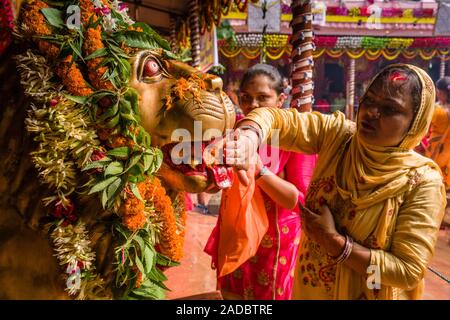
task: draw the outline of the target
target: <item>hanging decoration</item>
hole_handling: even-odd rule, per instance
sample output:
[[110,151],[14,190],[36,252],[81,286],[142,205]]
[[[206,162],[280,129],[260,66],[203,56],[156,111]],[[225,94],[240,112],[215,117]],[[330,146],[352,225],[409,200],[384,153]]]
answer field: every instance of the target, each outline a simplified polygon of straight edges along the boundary
[[[313,54],[313,58],[317,59],[325,54],[333,58],[339,58],[345,55],[353,59],[357,59],[364,57],[370,61],[375,61],[381,56],[388,60],[393,60],[400,56],[404,57],[406,59],[413,59],[419,56],[424,60],[430,60],[437,56],[445,56],[444,61],[450,60],[450,49],[435,49],[415,48],[399,50],[391,49],[343,49],[317,48]],[[236,48],[224,47],[220,46],[219,51],[221,55],[227,58],[234,58],[241,55],[250,60],[259,58],[260,54],[260,50],[258,47],[254,48],[247,47]],[[290,56],[292,51],[291,47],[280,47],[276,48],[267,48],[267,57],[272,60],[276,60],[280,58],[284,55]]]
[[[450,48],[450,37],[430,37],[408,38],[367,37],[349,36],[315,36],[313,40],[314,44],[319,48],[352,49],[397,49],[420,48]],[[262,47],[263,35],[259,33],[241,33],[235,35],[236,39],[236,45],[239,47]],[[264,36],[267,46],[272,48],[288,46],[290,36],[285,34],[266,34]],[[219,41],[220,46],[227,46],[227,43],[223,40]],[[293,39],[301,38],[301,33]],[[309,33],[304,34],[309,36]]]

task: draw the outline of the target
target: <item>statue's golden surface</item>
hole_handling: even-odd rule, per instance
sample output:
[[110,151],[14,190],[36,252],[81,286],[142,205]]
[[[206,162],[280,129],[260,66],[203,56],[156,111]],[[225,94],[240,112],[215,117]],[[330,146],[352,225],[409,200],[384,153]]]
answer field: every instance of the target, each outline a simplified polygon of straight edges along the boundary
[[[0,88],[1,119],[0,144],[0,299],[127,298],[162,299],[164,275],[161,270],[180,261],[182,255],[185,214],[179,191],[196,192],[214,192],[230,183],[231,171],[223,166],[203,163],[203,151],[213,137],[222,136],[235,122],[234,106],[223,91],[221,78],[201,72],[174,59],[165,40],[144,24],[130,21],[123,6],[113,2],[80,0],[82,26],[76,31],[61,24],[60,17],[66,17],[68,2],[58,1],[50,3],[38,0],[29,0],[21,11],[17,35],[21,45],[3,57],[0,63],[0,77],[7,80]],[[75,289],[69,280],[72,275],[70,267],[81,273],[81,286]],[[184,147],[181,152],[192,150],[190,155],[180,154],[180,138]],[[112,28],[111,11],[118,20]],[[164,155],[162,165],[158,169],[161,151]],[[145,241],[133,241],[136,235]],[[176,162],[181,155],[183,162]],[[78,255],[80,247],[84,253]]]
[[[212,192],[217,191],[220,177],[226,172],[224,167],[209,167],[195,163],[194,144],[191,149],[191,160],[176,166],[171,160],[170,146],[177,142],[172,140],[173,134],[178,132],[184,134],[183,143],[201,139],[202,147],[214,137],[225,134],[226,130],[233,127],[235,119],[235,113],[233,104],[226,94],[222,91],[222,81],[219,77],[211,75],[201,75],[198,70],[186,64],[173,60],[164,60],[154,51],[141,51],[132,59],[133,73],[129,84],[139,92],[141,98],[140,109],[142,120],[142,125],[151,135],[153,145],[160,147],[165,151],[163,165],[158,173],[170,188],[196,193],[206,191]],[[167,97],[171,97],[171,103],[167,102]],[[196,150],[199,155],[201,150]]]

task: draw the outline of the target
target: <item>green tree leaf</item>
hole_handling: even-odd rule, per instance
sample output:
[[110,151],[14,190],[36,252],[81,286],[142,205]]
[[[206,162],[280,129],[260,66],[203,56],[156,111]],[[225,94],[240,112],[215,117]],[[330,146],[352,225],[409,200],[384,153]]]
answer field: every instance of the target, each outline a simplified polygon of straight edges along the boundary
[[106,175],[104,176],[113,175],[117,175],[122,173],[124,168],[123,167],[123,163],[116,161],[112,162],[107,166],[107,167],[104,174]]
[[111,156],[116,158],[125,159],[129,157],[129,148],[127,147],[118,147],[120,148],[116,148],[109,151],[107,153],[108,156]]
[[153,251],[147,246],[145,246],[144,249],[144,259],[146,272],[149,273],[155,266],[155,255]]
[[142,273],[143,277],[145,277],[145,270],[143,265],[142,262],[138,256],[136,256],[135,259],[136,265],[141,273]]
[[64,95],[66,98],[79,104],[86,104],[88,100],[88,97],[79,96],[75,96],[64,93]]
[[108,161],[103,161],[103,159],[87,164],[85,167],[83,167],[82,171],[86,171],[88,170],[100,168],[104,168],[108,163],[111,159],[107,160]]
[[63,16],[62,11],[59,10],[54,8],[45,8],[41,9],[42,14],[44,15],[48,23],[52,26],[58,28],[63,28],[65,25],[63,20]]
[[127,171],[139,162],[142,156],[142,154],[137,154],[133,156],[129,161],[126,168],[125,172]]
[[106,127],[109,128],[113,128],[118,125],[120,119],[120,115],[118,114],[112,118],[106,123]]
[[116,192],[119,188],[121,184],[121,178],[117,177],[116,178],[109,186],[108,186],[106,190],[107,190],[107,196],[108,200],[111,200]]
[[94,185],[91,189],[88,194],[92,194],[103,190],[106,188],[113,182],[118,178],[116,177],[110,177]]
[[149,154],[145,154],[143,155],[144,165],[144,172],[148,171],[150,167],[153,162],[154,158],[154,156]]
[[98,49],[88,56],[83,59],[86,60],[90,60],[96,58],[102,57],[107,55],[108,54],[108,50],[107,49],[103,47],[103,48]]
[[129,185],[132,192],[137,198],[143,202],[144,202],[144,201],[142,197],[140,194],[139,189],[138,189],[136,184],[134,183],[130,183]]

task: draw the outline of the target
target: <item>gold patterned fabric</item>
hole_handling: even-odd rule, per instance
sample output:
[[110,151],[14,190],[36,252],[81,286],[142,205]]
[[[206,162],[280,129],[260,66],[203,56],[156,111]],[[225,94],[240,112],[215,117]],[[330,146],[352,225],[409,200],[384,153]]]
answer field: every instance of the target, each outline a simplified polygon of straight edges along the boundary
[[[310,209],[318,211],[320,198],[324,198],[329,206],[340,233],[349,235],[357,242],[371,250],[369,274],[361,275],[344,265],[335,263],[320,246],[303,234],[295,273],[293,299],[417,299],[421,297],[424,276],[428,262],[432,256],[437,235],[446,204],[445,190],[439,170],[434,162],[416,153],[412,150],[420,141],[427,131],[433,112],[434,88],[430,78],[422,70],[408,65],[419,77],[423,88],[421,104],[410,130],[399,147],[386,148],[367,145],[357,138],[355,124],[345,119],[344,115],[338,112],[332,115],[324,115],[317,113],[299,113],[295,110],[258,109],[249,114],[247,118],[259,124],[266,138],[275,128],[280,129],[280,145],[283,149],[307,153],[319,153],[319,158],[307,196],[306,203]],[[372,285],[374,278],[381,286]]]

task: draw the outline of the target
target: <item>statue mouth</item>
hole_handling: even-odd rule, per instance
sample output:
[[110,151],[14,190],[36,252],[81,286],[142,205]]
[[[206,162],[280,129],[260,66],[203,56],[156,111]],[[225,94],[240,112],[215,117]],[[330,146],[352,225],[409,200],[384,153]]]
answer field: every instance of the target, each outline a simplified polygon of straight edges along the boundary
[[201,141],[201,151],[202,155],[200,161],[194,159],[194,142],[190,143],[192,156],[180,163],[174,163],[173,158],[172,151],[175,146],[179,144],[178,142],[167,144],[161,147],[164,156],[163,161],[167,165],[173,170],[179,172],[183,175],[193,177],[193,176],[202,177],[207,180],[213,182],[203,191],[210,193],[214,193],[230,187],[233,180],[233,169],[223,164],[223,161],[212,161],[205,150],[210,142],[211,141]]

